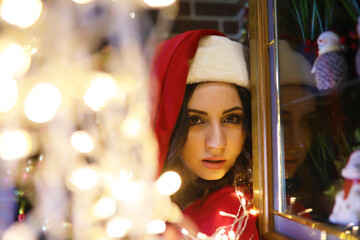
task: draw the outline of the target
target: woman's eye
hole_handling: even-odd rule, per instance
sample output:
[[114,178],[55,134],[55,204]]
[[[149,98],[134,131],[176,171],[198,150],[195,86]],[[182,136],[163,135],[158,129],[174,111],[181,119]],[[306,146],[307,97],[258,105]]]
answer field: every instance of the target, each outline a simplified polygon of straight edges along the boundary
[[242,121],[242,116],[234,114],[230,114],[232,115],[228,115],[224,120],[224,123],[241,123]]
[[206,123],[199,117],[197,116],[190,116],[189,119],[189,124],[192,125],[198,125]]

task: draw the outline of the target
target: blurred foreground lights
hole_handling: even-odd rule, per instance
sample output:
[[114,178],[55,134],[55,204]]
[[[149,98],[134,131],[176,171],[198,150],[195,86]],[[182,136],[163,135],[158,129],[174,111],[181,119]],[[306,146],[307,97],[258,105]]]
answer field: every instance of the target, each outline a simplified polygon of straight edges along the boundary
[[32,144],[31,138],[29,134],[25,131],[21,130],[16,130],[12,131],[6,131],[0,134],[0,157],[4,160],[11,160],[18,159],[25,156],[31,152]]
[[147,225],[147,229],[148,233],[153,234],[160,234],[166,231],[166,225],[164,221],[160,219],[157,220],[154,220],[149,222]]
[[135,202],[141,199],[143,195],[143,188],[141,184],[136,182],[119,183],[119,180],[118,182],[113,184],[111,188],[111,192],[115,199],[119,200],[120,201]]
[[105,106],[108,100],[114,97],[118,94],[118,88],[116,83],[114,79],[111,75],[103,73],[99,73],[93,78],[90,86],[83,98],[86,105],[93,109],[94,111],[98,111]]
[[132,225],[132,224],[128,219],[122,218],[117,218],[110,221],[107,226],[106,231],[109,237],[116,238],[120,238],[126,236],[126,235],[131,227]]
[[94,0],[74,0],[72,1],[78,4],[86,4],[91,2]]
[[0,43],[0,72],[2,73],[6,73],[13,76],[21,76],[25,74],[28,70],[30,66],[31,62],[31,57],[30,53],[26,52],[23,47],[17,44],[12,42],[3,41],[1,42]]
[[15,25],[21,28],[26,28],[34,24],[38,19],[41,14],[43,5],[41,0],[2,0],[0,7],[0,14],[3,19],[7,22],[11,24]]
[[52,119],[55,115],[57,110],[61,103],[61,94],[59,90],[54,86],[50,84],[46,83],[40,83],[33,88],[26,98],[24,106],[25,113],[28,119],[35,122],[39,123],[43,123],[48,121]]
[[123,121],[122,126],[122,131],[125,135],[126,136],[130,138],[134,138],[138,136],[139,135],[141,131],[142,123],[140,119],[135,117],[128,117]]
[[168,171],[161,175],[159,179],[157,181],[157,188],[160,193],[166,195],[171,195],[173,194],[180,188],[181,184],[181,179],[179,175],[176,172],[172,171]]
[[33,231],[28,225],[21,223],[15,223],[8,228],[7,228],[3,234],[1,239],[4,240],[35,240],[37,239],[34,232]]
[[96,203],[93,209],[93,211],[94,215],[98,218],[103,219],[110,217],[115,213],[116,209],[116,202],[113,198],[109,197],[101,197]]
[[78,151],[82,153],[88,153],[93,150],[94,146],[93,140],[92,139],[87,132],[79,130],[79,131],[74,132],[71,136],[71,145]]
[[16,82],[14,78],[13,78],[9,75],[0,73],[0,112],[5,112],[11,109],[15,103],[17,99],[18,94],[18,90]]
[[170,5],[174,3],[175,3],[176,0],[144,0],[144,1],[148,6],[156,8],[154,7],[165,7]]
[[82,168],[75,171],[71,173],[70,179],[69,179],[71,187],[74,187],[81,190],[87,190],[91,188],[96,185],[99,179],[99,177],[97,173],[94,169],[86,167],[87,168]]

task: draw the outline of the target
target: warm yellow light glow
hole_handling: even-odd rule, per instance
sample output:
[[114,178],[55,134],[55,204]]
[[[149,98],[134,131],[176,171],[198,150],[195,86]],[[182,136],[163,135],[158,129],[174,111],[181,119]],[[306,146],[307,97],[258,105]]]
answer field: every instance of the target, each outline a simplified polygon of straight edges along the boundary
[[136,137],[140,132],[142,124],[140,119],[133,117],[128,117],[123,121],[122,128],[123,133],[127,136],[131,138]]
[[61,101],[61,94],[59,90],[54,86],[50,84],[46,83],[40,83],[33,88],[26,98],[24,106],[25,113],[27,117],[32,121],[39,123],[43,123],[48,121],[52,119],[55,115],[57,110],[60,105]]
[[86,4],[91,2],[94,0],[73,0],[73,2],[80,4]]
[[0,157],[4,160],[12,160],[20,158],[25,156],[30,153],[32,146],[31,138],[29,134],[25,131],[21,130],[16,130],[12,131],[6,131],[0,134]]
[[74,148],[78,151],[84,153],[88,153],[93,150],[94,146],[93,140],[92,139],[87,132],[83,131],[75,131],[71,136],[71,143]]
[[128,220],[124,218],[117,218],[112,220],[108,223],[107,228],[106,230],[109,237],[118,238],[126,236],[126,235],[131,227],[132,225],[132,223]]
[[13,76],[21,76],[27,72],[31,63],[31,57],[29,53],[24,50],[24,48],[19,45],[15,43],[3,41],[4,42],[0,42],[0,72],[2,73],[6,73]]
[[148,233],[153,234],[159,234],[165,232],[166,228],[166,225],[164,221],[159,219],[158,220],[154,220],[149,222],[147,225],[147,229]]
[[168,171],[161,175],[159,179],[157,181],[157,188],[160,193],[166,195],[171,195],[173,194],[180,188],[181,184],[181,179],[179,175],[175,172],[171,171]]
[[112,196],[113,194],[114,198],[120,201],[136,201],[140,199],[143,195],[143,191],[142,186],[140,183],[134,182],[123,182],[119,181],[115,183],[114,183],[111,188]]
[[99,179],[99,177],[97,173],[94,169],[85,167],[87,168],[85,168],[79,169],[71,173],[70,179],[70,183],[77,188],[81,190],[86,190],[91,188],[94,186],[95,186]]
[[41,0],[2,0],[0,7],[0,14],[3,19],[9,23],[15,25],[22,28],[26,28],[34,24],[38,19],[41,14],[43,5]]
[[251,215],[255,215],[259,214],[259,211],[255,209],[250,209],[249,212]]
[[168,6],[174,3],[175,3],[176,0],[144,0],[144,1],[148,6],[153,7],[163,7]]
[[15,103],[17,99],[18,94],[18,90],[16,82],[14,78],[13,78],[9,75],[0,73],[0,112],[5,112],[11,109]]
[[107,197],[103,197],[99,199],[95,205],[93,211],[95,216],[102,219],[105,218],[110,217],[115,213],[116,209],[116,202],[113,198]]
[[83,98],[86,105],[87,105],[95,111],[99,111],[101,108],[105,106],[108,100],[116,96],[118,92],[118,88],[116,83],[112,76],[108,74],[102,73],[98,73],[93,79],[89,88],[85,94]]

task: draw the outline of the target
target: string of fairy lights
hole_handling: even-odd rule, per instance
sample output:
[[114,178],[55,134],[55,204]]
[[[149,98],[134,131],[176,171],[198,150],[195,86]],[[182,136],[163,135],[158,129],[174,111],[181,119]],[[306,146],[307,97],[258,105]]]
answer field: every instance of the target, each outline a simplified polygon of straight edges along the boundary
[[[182,181],[176,172],[166,172],[156,180],[157,162],[157,147],[149,121],[149,102],[147,82],[147,64],[139,38],[140,25],[137,21],[137,14],[150,8],[160,9],[176,5],[174,0],[0,0],[0,7],[0,172],[0,194],[15,190],[18,197],[26,197],[32,207],[30,212],[20,203],[17,220],[0,226],[0,234],[3,240],[35,240],[42,236],[48,239],[73,239],[106,240],[119,238],[138,239],[157,239],[166,229],[166,222],[178,223],[182,218],[182,212],[168,197],[179,189]],[[211,238],[200,233],[193,239],[237,239],[240,227],[227,233],[220,229]],[[107,46],[98,51],[93,50],[111,32],[119,38],[116,47]],[[164,29],[153,27],[154,34],[167,35],[166,21],[171,22],[175,16],[166,11],[160,24]],[[244,215],[234,217],[234,226],[251,213],[243,196],[238,195]],[[14,199],[12,198],[4,204],[4,208],[14,209]],[[187,230],[183,228],[182,233],[188,237]]]

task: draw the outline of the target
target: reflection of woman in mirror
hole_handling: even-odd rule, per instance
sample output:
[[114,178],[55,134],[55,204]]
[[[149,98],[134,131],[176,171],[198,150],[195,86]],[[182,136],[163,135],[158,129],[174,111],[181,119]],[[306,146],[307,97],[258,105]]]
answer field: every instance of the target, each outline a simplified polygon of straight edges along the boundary
[[247,49],[240,44],[230,40],[221,33],[213,30],[198,30],[183,33],[161,43],[156,50],[152,68],[152,74],[156,79],[159,86],[155,99],[158,104],[153,110],[155,130],[158,139],[160,156],[159,160],[162,173],[169,170],[177,171],[182,179],[182,185],[179,191],[172,196],[172,200],[183,210],[184,215],[192,219],[196,223],[197,231],[210,235],[218,234],[220,229],[224,228],[224,234],[235,233],[243,239],[258,239],[254,216],[250,214],[251,204],[251,135],[250,100]]
[[280,103],[281,120],[284,139],[284,155],[286,187],[286,192],[288,199],[288,211],[300,215],[318,220],[326,221],[327,217],[331,210],[331,202],[324,192],[334,178],[334,168],[332,170],[331,153],[325,149],[329,143],[326,136],[330,131],[327,124],[323,119],[329,118],[329,111],[326,104],[324,104],[316,89],[314,78],[311,74],[311,64],[299,53],[295,52],[287,41],[279,40],[280,86]]

